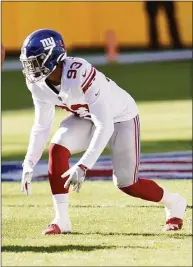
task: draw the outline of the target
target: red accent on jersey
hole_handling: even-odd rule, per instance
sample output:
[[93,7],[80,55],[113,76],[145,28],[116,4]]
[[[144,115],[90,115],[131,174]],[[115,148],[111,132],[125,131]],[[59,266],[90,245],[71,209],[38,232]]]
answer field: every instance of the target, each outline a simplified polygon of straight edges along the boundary
[[90,87],[91,83],[94,79],[96,74],[96,71],[94,67],[92,67],[90,72],[89,74],[81,86],[84,93],[85,93],[88,88]]
[[79,109],[80,108],[85,108],[89,111],[88,105],[86,104],[73,104],[75,105],[71,105],[71,109],[75,111]]
[[85,80],[81,86],[82,87],[83,87],[89,78],[89,76],[90,78],[93,72],[94,68],[92,65],[91,70],[88,76]]
[[56,105],[56,107],[58,107],[62,109],[66,109],[64,110],[74,113],[76,113],[70,109],[66,106],[62,106]]
[[[71,108],[70,108],[66,106],[62,106],[56,105],[56,107],[58,107],[62,109],[66,109],[65,110],[70,112],[76,115],[77,116],[79,116],[78,112],[77,112],[79,108],[84,108],[88,110],[89,113],[89,109],[87,104],[74,104],[76,105],[72,105]],[[86,115],[88,116],[84,116],[86,117],[90,117],[90,115]]]
[[96,70],[94,68],[94,72],[88,77],[90,77],[89,80],[87,76],[87,78],[88,82],[87,80],[86,85],[84,81],[84,83],[85,85],[84,85],[82,89],[84,93],[86,92],[89,87],[90,87],[92,83],[95,79],[96,74]]

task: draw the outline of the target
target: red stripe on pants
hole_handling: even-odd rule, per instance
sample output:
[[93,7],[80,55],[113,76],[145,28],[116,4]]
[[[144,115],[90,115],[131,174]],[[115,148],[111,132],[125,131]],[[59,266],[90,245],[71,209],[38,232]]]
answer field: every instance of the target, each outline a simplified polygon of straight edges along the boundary
[[138,145],[139,147],[138,140],[138,126],[136,120],[136,118],[134,118],[134,127],[135,143],[135,150],[136,160],[136,164],[134,174],[133,183],[135,183],[137,179],[136,180],[136,176],[138,173],[139,157],[139,152]]
[[134,124],[135,146],[136,164],[134,174],[133,184],[129,186],[118,188],[121,190],[125,193],[131,196],[143,199],[149,201],[158,202],[162,199],[163,195],[163,190],[157,183],[152,180],[141,178],[139,178],[136,182],[136,177],[138,173],[139,164],[140,156],[140,151],[139,146],[140,148],[139,131],[140,131],[139,127],[139,116],[137,115],[138,116],[134,118]]

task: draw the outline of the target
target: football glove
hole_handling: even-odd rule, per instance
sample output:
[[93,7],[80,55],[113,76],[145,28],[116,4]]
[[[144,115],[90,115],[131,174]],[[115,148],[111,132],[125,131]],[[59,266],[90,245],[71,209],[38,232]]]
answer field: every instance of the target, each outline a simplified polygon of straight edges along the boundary
[[33,173],[33,169],[34,167],[32,162],[30,161],[26,161],[26,162],[24,161],[23,165],[22,163],[23,169],[21,184],[21,191],[26,193],[26,195],[29,195],[31,192],[30,187]]
[[69,177],[65,183],[63,187],[67,189],[70,185],[73,185],[73,191],[79,192],[86,175],[87,168],[83,165],[74,165],[74,166],[64,173],[63,173],[61,177],[64,178],[66,178],[68,175]]

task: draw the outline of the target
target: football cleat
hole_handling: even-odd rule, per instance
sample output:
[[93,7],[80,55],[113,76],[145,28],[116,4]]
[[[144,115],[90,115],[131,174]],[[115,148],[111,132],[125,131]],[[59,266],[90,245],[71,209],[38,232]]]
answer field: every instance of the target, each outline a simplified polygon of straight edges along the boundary
[[183,223],[183,219],[187,205],[186,201],[184,197],[178,194],[175,194],[175,197],[173,202],[169,207],[165,207],[166,215],[166,226],[165,230],[167,231],[176,230],[180,230],[182,227]]
[[176,217],[172,218],[166,221],[166,225],[165,230],[168,231],[174,231],[179,230],[181,229],[183,224],[183,220],[179,218],[174,218]]
[[61,234],[61,231],[58,225],[56,224],[52,224],[48,225],[48,227],[41,233],[44,235],[56,235]]
[[60,228],[57,224],[51,224],[41,233],[44,235],[54,235],[71,233],[71,230],[69,230],[62,232]]
[[54,235],[66,233],[71,233],[71,221],[69,220],[67,220],[63,228],[60,224],[56,223],[54,223],[54,221],[50,224],[48,226],[42,233],[44,235]]

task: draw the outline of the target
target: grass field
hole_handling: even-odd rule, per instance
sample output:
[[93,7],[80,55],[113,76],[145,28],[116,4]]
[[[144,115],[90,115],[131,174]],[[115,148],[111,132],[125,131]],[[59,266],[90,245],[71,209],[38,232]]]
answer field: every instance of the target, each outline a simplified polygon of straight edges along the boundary
[[53,214],[51,197],[48,192],[50,191],[48,183],[44,182],[33,183],[32,194],[29,198],[20,193],[20,183],[3,183],[2,188],[2,211],[3,215],[2,228],[2,266],[192,266],[192,208],[191,181],[183,180],[185,181],[160,181],[161,184],[174,191],[180,192],[187,197],[188,206],[184,223],[184,228],[179,232],[168,233],[162,231],[164,224],[164,210],[162,206],[129,197],[117,190],[110,181],[96,182],[85,182],[80,194],[71,193],[71,204],[69,212],[73,225],[73,233],[66,235],[47,237],[41,235],[41,231],[45,228],[52,218]]
[[[174,151],[175,150],[191,150],[191,136],[192,132],[191,127],[191,100],[177,100],[175,101],[163,101],[159,102],[155,101],[147,102],[139,102],[140,115],[141,121],[141,126],[142,152]],[[27,110],[16,111],[9,111],[3,112],[2,121],[2,160],[14,160],[23,159],[26,151],[31,127],[33,122],[33,112],[32,108]],[[58,110],[52,130],[52,134],[57,129],[60,122],[67,115],[62,111]],[[43,158],[47,158],[48,153],[46,149]],[[108,154],[109,152],[108,147],[103,154]]]
[[[48,182],[33,182],[32,194],[29,198],[20,193],[20,183],[2,183],[2,266],[192,266],[192,180],[181,180],[163,181],[159,180],[160,183],[173,191],[182,193],[186,197],[188,204],[183,230],[172,233],[166,233],[161,230],[164,224],[164,210],[161,206],[130,197],[118,191],[111,182],[85,182],[80,194],[71,194],[70,216],[73,224],[73,233],[68,235],[45,237],[40,234],[53,217],[52,202]],[[191,73],[192,69],[191,62],[180,62],[154,63],[145,64],[98,66],[98,68],[124,88],[136,99],[140,111],[141,127],[141,138],[142,152],[150,152],[188,150],[192,150],[192,113],[191,92]],[[31,96],[25,87],[23,76],[18,72],[2,72],[2,160],[23,160],[26,150],[30,131],[33,121],[33,112]],[[53,125],[52,133],[56,130],[60,122],[67,114],[57,109],[56,118]],[[47,149],[42,157],[47,159]],[[103,154],[110,154],[107,147]]]

